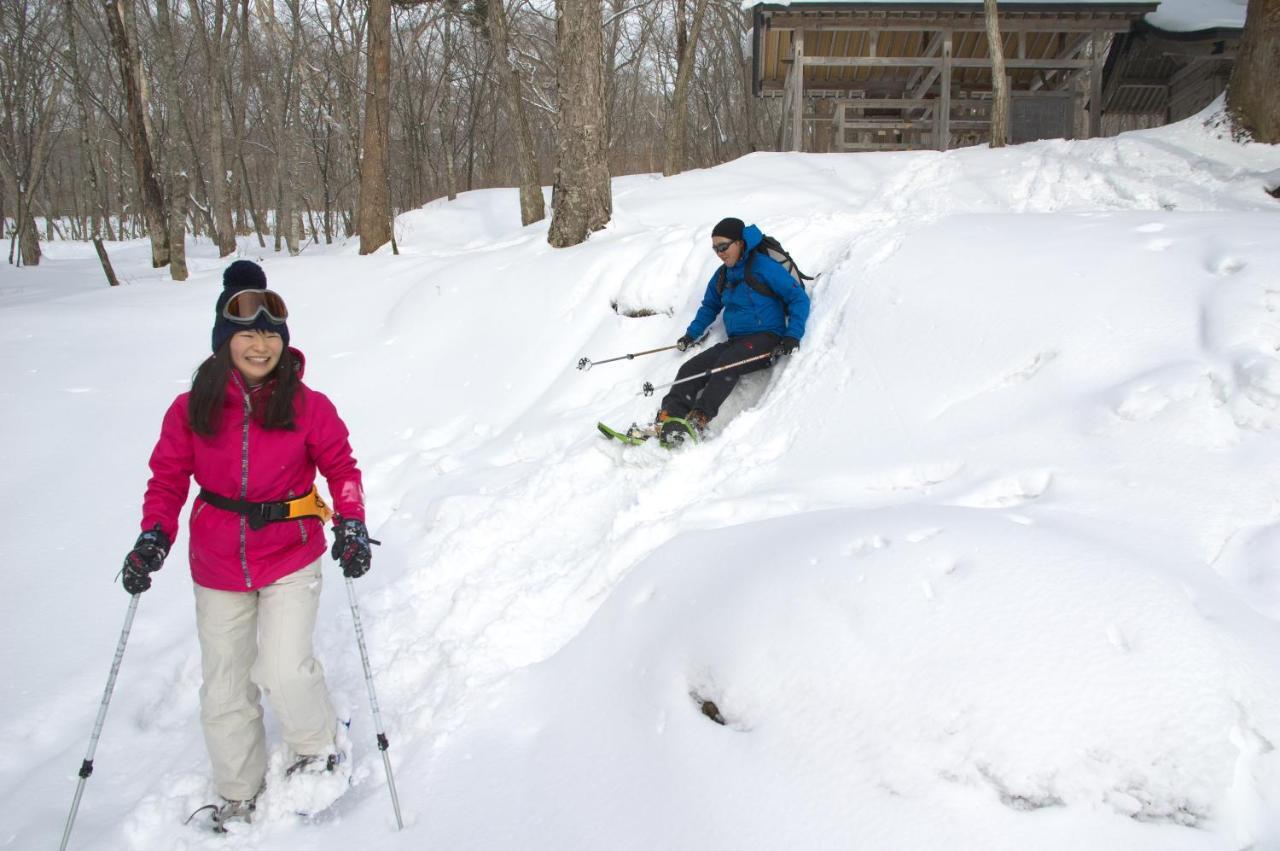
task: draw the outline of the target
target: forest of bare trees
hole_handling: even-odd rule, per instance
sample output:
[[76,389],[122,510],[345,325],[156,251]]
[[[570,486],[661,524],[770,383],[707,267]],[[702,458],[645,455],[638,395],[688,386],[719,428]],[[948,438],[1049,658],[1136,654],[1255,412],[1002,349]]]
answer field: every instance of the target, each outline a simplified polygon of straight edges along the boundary
[[777,119],[750,98],[749,21],[736,0],[587,0],[601,10],[596,36],[577,43],[599,45],[600,75],[592,78],[590,56],[557,57],[557,20],[563,5],[570,11],[565,30],[581,25],[581,0],[180,0],[5,0],[0,5],[0,216],[11,263],[38,264],[40,240],[150,238],[154,262],[185,278],[184,233],[212,239],[224,255],[234,250],[234,235],[250,235],[266,250],[298,252],[310,241],[331,242],[368,232],[361,249],[374,250],[390,237],[390,215],[472,188],[521,186],[521,216],[527,223],[543,216],[539,187],[556,181],[565,130],[558,81],[569,69],[576,79],[597,79],[604,126],[592,130],[611,175],[708,166],[767,145]]

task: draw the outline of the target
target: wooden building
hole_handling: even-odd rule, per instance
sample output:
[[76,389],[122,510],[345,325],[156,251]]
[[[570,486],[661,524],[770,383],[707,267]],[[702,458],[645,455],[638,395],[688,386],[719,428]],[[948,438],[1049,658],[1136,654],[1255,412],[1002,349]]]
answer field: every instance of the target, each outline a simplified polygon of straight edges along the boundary
[[1136,23],[1132,32],[1116,35],[1104,72],[1104,134],[1111,135],[1122,131],[1165,124],[1193,116],[1226,90],[1244,25],[1244,6],[1220,0],[1165,0],[1157,12]]
[[[821,151],[945,149],[989,141],[992,76],[984,10],[981,0],[898,2],[866,0],[791,0],[787,5],[763,3],[753,6],[753,87],[757,96],[783,98],[783,120],[779,132],[779,149]],[[1111,0],[1028,0],[999,3],[999,23],[1011,93],[1009,142],[1102,135],[1103,71],[1112,37],[1128,33],[1142,16],[1156,9],[1157,1]]]

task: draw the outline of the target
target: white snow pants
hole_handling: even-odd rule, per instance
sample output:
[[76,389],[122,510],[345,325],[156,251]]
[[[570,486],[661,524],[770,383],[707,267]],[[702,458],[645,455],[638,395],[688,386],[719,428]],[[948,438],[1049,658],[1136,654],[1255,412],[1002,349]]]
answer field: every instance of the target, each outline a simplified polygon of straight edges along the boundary
[[262,789],[266,766],[265,734],[259,688],[264,691],[281,727],[283,740],[297,754],[322,754],[333,749],[336,723],[320,664],[313,656],[312,639],[321,589],[321,564],[319,560],[267,586],[250,592],[227,592],[195,586],[197,626],[202,655],[201,720],[218,794],[230,800],[249,800]]

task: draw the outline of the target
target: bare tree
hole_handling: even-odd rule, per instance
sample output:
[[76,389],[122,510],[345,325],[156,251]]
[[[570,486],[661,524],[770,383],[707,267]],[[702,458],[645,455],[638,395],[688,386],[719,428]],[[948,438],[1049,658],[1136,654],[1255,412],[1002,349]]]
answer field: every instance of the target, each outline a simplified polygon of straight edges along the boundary
[[1274,144],[1280,142],[1280,97],[1276,92],[1276,84],[1280,77],[1280,0],[1248,0],[1244,30],[1227,92],[1227,104],[1236,126],[1252,135],[1255,141]]
[[513,57],[509,26],[503,0],[488,0],[489,31],[500,73],[508,107],[508,122],[511,126],[517,147],[517,160],[519,179],[519,194],[522,224],[527,225],[545,218],[545,209],[536,154],[525,108],[521,75]]
[[185,216],[188,180],[181,161],[181,153],[176,126],[181,120],[182,109],[178,90],[177,69],[173,46],[173,32],[170,20],[169,0],[156,0],[157,39],[161,85],[171,132],[165,134],[165,154],[168,191],[166,209],[168,216],[168,238],[170,249],[170,273],[173,280],[182,282],[188,278],[185,248]]
[[167,265],[170,259],[165,203],[155,169],[141,76],[141,63],[136,44],[136,29],[126,26],[126,20],[132,20],[132,0],[101,0],[125,94],[130,150],[133,157],[141,204],[152,246],[152,265],[157,268]]
[[457,193],[457,181],[454,155],[456,143],[456,127],[453,91],[454,40],[453,29],[456,0],[443,0],[443,50],[441,62],[442,84],[440,88],[440,96],[436,102],[437,124],[441,150],[445,165],[445,195],[450,200],[455,200]]
[[100,245],[100,238],[104,232],[113,239],[105,174],[102,167],[103,155],[98,140],[97,123],[89,96],[89,82],[83,68],[76,26],[77,16],[74,0],[63,0],[63,16],[67,37],[65,66],[69,74],[79,122],[79,140],[90,192],[89,207],[89,236]]
[[361,255],[372,253],[392,239],[392,214],[389,180],[390,91],[390,35],[391,21],[390,0],[369,0],[367,23],[368,41],[368,57],[363,141],[360,162],[360,194],[358,220]]
[[[9,0],[0,4],[0,110],[0,168],[16,206],[15,229],[19,262],[23,265],[37,265],[40,261],[39,233],[35,225],[33,206],[48,164],[54,120],[63,85],[63,75],[47,73],[55,63],[59,46],[56,23],[50,5],[29,0]],[[9,261],[14,262],[12,242]]]
[[698,41],[708,0],[696,0],[692,23],[686,33],[685,26],[685,0],[677,0],[676,15],[678,65],[666,129],[663,174],[668,176],[677,174],[684,170],[687,119],[688,115],[688,92]]
[[991,61],[992,87],[994,98],[991,109],[990,130],[990,147],[995,148],[1004,147],[1008,138],[1009,116],[1009,86],[1004,58],[1003,43],[999,25],[997,0],[984,0],[984,6],[989,50]]
[[601,0],[556,0],[557,155],[552,203],[553,211],[547,240],[552,246],[565,247],[584,242],[590,232],[604,228],[611,216],[611,189],[607,158],[607,136],[603,72],[602,15]]
[[230,51],[233,28],[227,17],[225,0],[199,0],[189,0],[191,19],[205,56],[208,100],[206,112],[206,126],[209,162],[211,215],[214,223],[214,239],[219,248],[219,257],[227,257],[235,251],[236,245],[230,202],[234,180],[224,153],[224,129],[225,123],[224,92],[225,58]]

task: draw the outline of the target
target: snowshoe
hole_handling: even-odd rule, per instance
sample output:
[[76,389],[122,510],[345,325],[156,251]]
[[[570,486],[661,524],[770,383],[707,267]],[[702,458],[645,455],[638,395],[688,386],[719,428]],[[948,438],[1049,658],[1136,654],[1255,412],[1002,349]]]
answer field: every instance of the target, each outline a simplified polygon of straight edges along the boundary
[[220,798],[220,803],[206,805],[191,813],[185,823],[190,824],[195,820],[197,825],[218,833],[228,833],[227,825],[237,823],[248,824],[252,823],[257,797],[245,800],[233,800]]
[[343,722],[339,728],[334,750],[328,753],[313,755],[295,755],[284,771],[284,783],[278,788],[273,786],[272,800],[283,800],[285,809],[303,817],[313,817],[327,809],[343,796],[352,783],[351,746],[346,731],[348,722]]
[[696,412],[687,419],[669,415],[661,424],[661,430],[659,434],[659,439],[664,448],[673,449],[683,446],[686,440],[690,440],[694,444],[700,442],[702,430],[695,419]]

